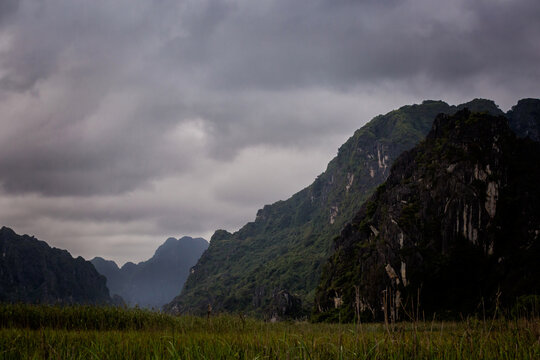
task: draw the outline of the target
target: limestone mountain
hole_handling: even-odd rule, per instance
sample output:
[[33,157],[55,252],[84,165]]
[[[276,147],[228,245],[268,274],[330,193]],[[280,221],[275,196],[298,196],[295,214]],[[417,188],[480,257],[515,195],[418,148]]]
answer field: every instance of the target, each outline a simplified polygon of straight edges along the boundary
[[365,204],[334,241],[335,251],[324,268],[316,298],[313,317],[319,320],[352,321],[361,316],[366,319],[399,318],[405,309],[414,314],[413,304],[429,318],[435,313],[439,316],[457,317],[494,308],[498,303],[509,305],[519,296],[540,293],[540,169],[540,143],[527,139],[518,139],[509,127],[507,119],[463,110],[452,116],[438,115],[425,141],[400,156],[393,165],[388,179]]
[[279,201],[258,211],[255,221],[250,222],[233,234],[220,229],[213,235],[209,246],[191,273],[180,295],[165,307],[167,311],[180,313],[204,313],[210,303],[215,311],[243,312],[266,316],[299,316],[308,314],[313,303],[322,265],[330,254],[332,239],[339,234],[344,224],[352,219],[362,204],[387,177],[393,161],[404,151],[410,149],[423,139],[428,132],[435,117],[440,113],[453,113],[465,107],[498,115],[504,114],[492,101],[477,99],[459,106],[451,106],[441,101],[425,101],[419,105],[406,106],[385,115],[377,116],[359,130],[339,148],[337,156],[329,163],[327,168],[311,185],[284,201]]
[[13,230],[3,226],[0,230],[0,302],[12,302],[55,304],[73,304],[77,303],[90,304],[107,304],[111,303],[105,277],[99,274],[91,263],[81,257],[73,258],[68,251],[50,247],[47,243],[27,235],[18,235]]
[[121,296],[128,305],[159,309],[165,304],[171,301],[180,291],[189,273],[190,269],[197,261],[203,252],[208,247],[208,243],[205,239],[185,236],[179,239],[169,238],[156,250],[152,258],[146,261],[136,264],[128,262],[120,269],[114,261],[110,261],[97,257],[91,260],[98,271],[107,278],[107,285],[111,293]]
[[528,137],[535,141],[540,141],[540,99],[521,99],[507,114],[507,115],[511,129],[520,137]]
[[122,278],[119,266],[114,261],[110,260],[106,260],[101,257],[96,257],[90,260],[90,261],[94,266],[97,271],[106,278],[106,283],[108,288],[111,294],[120,294],[116,291],[122,282]]

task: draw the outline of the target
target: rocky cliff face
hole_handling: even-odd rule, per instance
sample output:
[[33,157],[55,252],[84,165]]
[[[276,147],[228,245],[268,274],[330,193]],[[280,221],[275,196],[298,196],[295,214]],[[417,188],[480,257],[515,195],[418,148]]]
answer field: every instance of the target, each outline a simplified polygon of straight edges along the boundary
[[215,233],[207,250],[193,269],[181,294],[166,307],[167,311],[185,313],[205,313],[208,303],[217,311],[243,312],[270,317],[276,315],[276,300],[282,293],[294,298],[294,306],[284,312],[289,316],[301,316],[308,313],[313,303],[322,265],[326,260],[331,248],[331,241],[340,231],[345,223],[350,221],[375,188],[387,178],[391,165],[400,153],[413,147],[427,134],[436,115],[440,113],[453,113],[464,107],[496,114],[503,114],[492,101],[478,99],[459,106],[451,106],[441,101],[426,101],[419,105],[406,106],[375,118],[356,132],[339,150],[337,155],[328,165],[327,169],[309,186],[285,201],[280,201],[259,210],[255,219],[233,234],[220,230]]
[[91,263],[80,257],[75,259],[65,250],[50,247],[47,243],[26,235],[19,236],[12,230],[3,226],[0,230],[0,302],[13,302],[59,304],[72,304],[76,303],[91,304],[102,304],[111,303],[105,277],[99,274]]
[[441,115],[437,117],[427,138],[418,146],[400,156],[393,166],[389,178],[363,206],[334,242],[335,251],[324,268],[317,294],[314,315],[317,320],[352,321],[360,316],[369,319],[396,319],[415,312],[419,302],[422,313],[443,316],[474,313],[480,306],[493,307],[497,301],[508,304],[521,294],[537,294],[540,290],[540,268],[538,261],[540,250],[540,144],[527,139],[518,139],[510,129],[506,118],[474,113],[464,110],[453,116]]
[[136,264],[129,262],[119,269],[116,263],[99,258],[95,258],[91,260],[97,270],[107,278],[107,284],[111,293],[121,296],[128,305],[159,309],[165,304],[171,301],[180,291],[189,273],[190,269],[197,261],[203,252],[208,246],[208,242],[201,238],[193,238],[186,236],[179,239],[170,238],[158,248],[152,258],[146,261]]

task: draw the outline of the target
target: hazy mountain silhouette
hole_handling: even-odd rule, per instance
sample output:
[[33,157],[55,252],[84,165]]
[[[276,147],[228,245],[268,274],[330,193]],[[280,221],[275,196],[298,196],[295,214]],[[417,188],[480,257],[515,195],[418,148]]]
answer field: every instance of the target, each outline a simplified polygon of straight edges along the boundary
[[193,238],[186,236],[179,239],[169,238],[156,251],[152,258],[146,261],[136,264],[129,262],[119,268],[115,262],[98,257],[91,260],[97,270],[107,278],[107,285],[111,293],[120,295],[128,305],[150,308],[159,308],[173,299],[180,291],[189,273],[190,269],[197,261],[203,252],[208,246],[208,242],[201,238]]

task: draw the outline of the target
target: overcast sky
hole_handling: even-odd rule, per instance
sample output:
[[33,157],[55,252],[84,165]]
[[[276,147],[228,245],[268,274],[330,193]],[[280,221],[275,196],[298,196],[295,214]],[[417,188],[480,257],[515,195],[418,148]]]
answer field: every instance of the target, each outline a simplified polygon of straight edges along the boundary
[[441,99],[455,105],[478,97],[494,99],[504,112],[522,97],[540,97],[540,1],[536,0],[227,0],[0,0],[0,223],[86,258],[101,256],[120,262],[146,260],[168,236],[209,236],[219,227],[233,231],[252,219],[262,205],[286,198],[311,183],[353,131],[378,114],[426,99]]

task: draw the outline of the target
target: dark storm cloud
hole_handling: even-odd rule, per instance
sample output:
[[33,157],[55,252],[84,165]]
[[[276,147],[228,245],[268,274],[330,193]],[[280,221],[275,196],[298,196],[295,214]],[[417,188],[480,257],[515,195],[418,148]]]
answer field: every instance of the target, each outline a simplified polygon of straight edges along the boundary
[[9,19],[12,15],[12,13],[16,12],[19,6],[20,0],[3,0],[0,4],[0,28],[1,28],[5,21]]
[[528,69],[538,62],[540,55],[534,40],[540,33],[537,19],[540,6],[537,1],[523,1],[452,1],[442,4],[430,1],[355,2],[315,1],[274,1],[266,7],[254,5],[210,16],[202,21],[208,31],[200,32],[187,30],[188,35],[177,44],[182,49],[184,44],[196,46],[198,50],[185,52],[175,49],[181,62],[187,58],[200,67],[211,70],[210,82],[222,87],[277,88],[322,85],[340,87],[353,86],[361,82],[375,83],[383,79],[399,80],[424,75],[436,82],[446,82],[453,87],[465,77],[500,75],[507,77],[516,76],[512,70],[523,61]]
[[533,0],[376,1],[336,0],[182,0],[127,0],[78,2],[69,0],[2,0],[0,8],[0,222],[43,237],[82,254],[91,254],[93,243],[119,258],[120,245],[132,242],[137,249],[149,249],[148,239],[186,234],[208,236],[215,228],[233,229],[252,219],[256,209],[266,203],[285,198],[308,184],[321,171],[343,141],[372,116],[428,97],[458,103],[477,97],[493,98],[505,111],[520,98],[540,96],[540,2]]
[[[24,13],[14,14],[17,20],[6,33],[9,45],[0,61],[0,68],[4,74],[0,79],[0,94],[7,109],[17,107],[18,101],[28,108],[19,112],[5,111],[1,119],[5,123],[16,124],[12,134],[0,143],[0,166],[3,170],[0,177],[5,191],[18,193],[35,191],[49,195],[113,193],[131,190],[151,179],[178,168],[187,168],[190,161],[188,154],[176,153],[177,148],[167,148],[163,136],[177,124],[181,106],[180,100],[163,89],[155,90],[155,84],[149,82],[153,75],[145,71],[149,65],[140,60],[146,55],[143,47],[139,53],[136,41],[154,26],[140,14],[125,13],[114,15],[115,6],[105,7],[101,5],[76,5],[58,1],[47,4],[27,1]],[[164,165],[161,159],[170,160],[172,154],[175,160]]]

